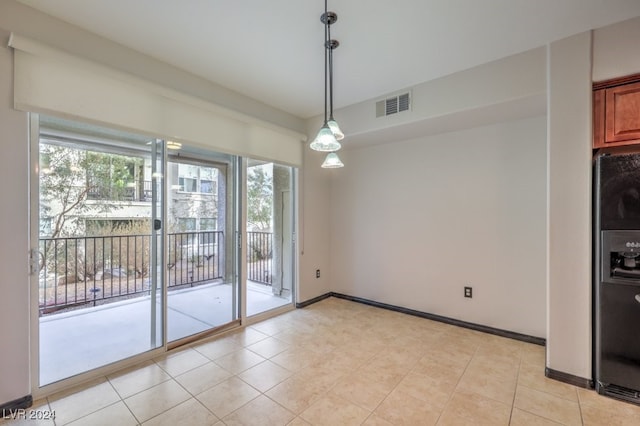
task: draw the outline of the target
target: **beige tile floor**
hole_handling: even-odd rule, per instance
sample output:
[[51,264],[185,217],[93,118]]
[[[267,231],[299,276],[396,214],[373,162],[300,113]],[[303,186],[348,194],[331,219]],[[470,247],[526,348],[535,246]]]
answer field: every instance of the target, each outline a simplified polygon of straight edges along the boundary
[[[330,298],[306,308],[294,311],[214,339],[198,342],[167,355],[36,402],[33,409],[55,410],[57,425],[435,425],[640,425],[640,407],[599,396],[594,391],[578,388],[544,377],[544,351],[542,347],[337,299]],[[19,421],[0,422],[13,425]],[[54,424],[50,422],[24,424]]]

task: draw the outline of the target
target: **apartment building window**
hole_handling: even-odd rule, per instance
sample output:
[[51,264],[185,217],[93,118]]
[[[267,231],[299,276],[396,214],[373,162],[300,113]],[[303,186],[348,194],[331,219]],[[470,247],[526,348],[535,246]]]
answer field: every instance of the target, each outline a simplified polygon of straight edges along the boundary
[[198,192],[197,189],[197,179],[192,178],[180,177],[179,179],[179,183],[180,187],[183,192]]
[[178,183],[181,191],[191,193],[216,194],[218,171],[216,168],[187,164],[178,164]]
[[183,232],[195,231],[196,229],[196,219],[194,218],[178,218],[177,220],[177,224],[180,231]]
[[215,231],[217,228],[217,219],[215,218],[201,218],[200,221],[200,230],[203,231]]
[[210,194],[214,194],[215,190],[214,181],[210,180],[201,180],[200,183],[200,192]]
[[[85,152],[83,161],[79,164],[86,170],[86,184],[89,189],[88,199],[95,200],[130,201],[142,200],[144,192],[144,180],[145,169],[148,168],[143,158],[132,158],[131,156],[97,152]],[[150,178],[146,181],[150,183]]]

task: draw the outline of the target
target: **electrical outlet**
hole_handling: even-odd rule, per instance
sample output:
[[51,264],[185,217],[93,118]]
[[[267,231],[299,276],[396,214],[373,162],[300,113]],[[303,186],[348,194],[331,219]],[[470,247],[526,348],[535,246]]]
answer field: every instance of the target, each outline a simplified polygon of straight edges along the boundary
[[472,287],[464,287],[464,297],[467,298],[472,298]]
[[320,278],[320,269],[317,269],[316,272],[316,278]]

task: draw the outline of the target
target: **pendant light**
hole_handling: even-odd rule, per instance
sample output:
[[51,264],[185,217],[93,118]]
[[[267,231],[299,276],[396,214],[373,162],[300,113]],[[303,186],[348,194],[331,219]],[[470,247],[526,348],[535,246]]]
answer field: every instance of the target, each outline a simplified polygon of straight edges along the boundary
[[[321,21],[325,27],[325,35],[324,46],[325,50],[324,101],[324,122],[313,142],[310,144],[310,148],[317,151],[325,152],[329,152],[322,167],[329,168],[343,167],[342,163],[335,152],[341,148],[341,144],[337,141],[344,139],[344,135],[333,116],[333,50],[339,46],[339,41],[331,39],[330,32],[330,26],[337,21],[337,13],[327,11],[327,0],[325,0],[325,12],[321,17]],[[327,96],[329,100],[329,110],[327,103]],[[329,84],[329,91],[327,88],[327,81]]]
[[338,156],[335,152],[328,153],[321,167],[324,168],[339,168],[344,167],[344,165]]

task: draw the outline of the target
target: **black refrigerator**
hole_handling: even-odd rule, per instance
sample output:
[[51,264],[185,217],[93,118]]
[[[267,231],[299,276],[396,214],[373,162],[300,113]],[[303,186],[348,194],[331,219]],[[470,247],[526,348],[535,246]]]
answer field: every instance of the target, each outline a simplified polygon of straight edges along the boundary
[[594,277],[593,281],[594,307],[594,376],[597,393],[640,404],[640,150],[619,149],[598,151],[594,159]]

